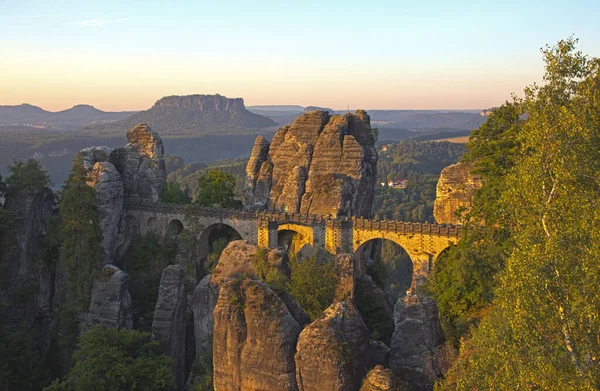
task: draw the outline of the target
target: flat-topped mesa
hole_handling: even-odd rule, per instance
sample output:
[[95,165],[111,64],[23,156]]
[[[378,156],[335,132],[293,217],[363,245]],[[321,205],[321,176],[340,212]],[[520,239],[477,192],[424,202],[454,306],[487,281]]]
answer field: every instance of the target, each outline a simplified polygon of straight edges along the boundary
[[330,116],[326,111],[311,111],[300,116],[289,126],[282,127],[274,136],[271,144],[262,138],[256,141],[247,169],[247,205],[256,207],[262,204],[269,211],[323,215],[372,217],[378,155],[374,146],[375,140],[369,117],[365,111],[359,110],[354,114],[350,114]]

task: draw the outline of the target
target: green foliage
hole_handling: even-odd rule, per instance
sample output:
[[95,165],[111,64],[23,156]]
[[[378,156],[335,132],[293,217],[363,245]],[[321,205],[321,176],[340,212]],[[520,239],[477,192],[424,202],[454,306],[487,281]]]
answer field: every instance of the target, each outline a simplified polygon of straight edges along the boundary
[[194,377],[192,385],[192,390],[197,391],[214,391],[213,376],[213,353],[211,348],[211,350],[201,355],[198,360],[194,363],[193,371]]
[[44,390],[50,391],[89,390],[169,390],[174,385],[171,366],[173,360],[169,357],[158,353],[159,342],[151,341],[151,334],[134,330],[107,328],[97,325],[82,335],[79,340],[78,349],[75,354],[75,365],[64,380],[55,382]]
[[297,301],[313,320],[317,319],[326,308],[332,303],[337,285],[337,279],[334,273],[333,260],[329,258],[320,260],[315,255],[308,258],[299,258],[294,256],[290,258],[291,277],[288,286],[288,291]]
[[75,308],[83,310],[88,308],[93,279],[98,273],[103,262],[103,250],[101,246],[102,236],[97,209],[97,203],[95,189],[86,184],[86,171],[79,153],[73,162],[72,173],[63,189],[60,204],[60,237],[62,242],[64,269],[68,279],[68,290],[70,302]]
[[25,192],[47,188],[51,187],[50,179],[46,171],[44,171],[38,161],[29,158],[26,162],[15,160],[13,161],[13,165],[8,167],[10,173],[6,180],[4,187],[7,196],[21,194]]
[[251,262],[259,278],[266,283],[272,288],[276,290],[285,290],[288,283],[288,279],[281,272],[278,268],[270,266],[268,260],[268,250],[263,248],[258,247],[252,257]]
[[138,236],[128,250],[126,255],[125,270],[130,275],[129,288],[131,294],[135,328],[140,330],[151,331],[154,310],[158,297],[161,276],[163,271],[168,265],[173,264],[176,256],[177,246],[176,242],[167,238],[161,239],[157,233],[149,233],[143,236]]
[[514,136],[519,149],[514,165],[507,171],[504,186],[498,197],[499,208],[507,209],[512,226],[511,239],[514,243],[497,278],[498,284],[492,304],[469,340],[463,342],[458,360],[438,389],[537,389],[590,390],[600,388],[600,341],[597,334],[600,329],[600,295],[597,283],[600,279],[600,231],[598,221],[600,206],[596,201],[600,196],[600,181],[597,174],[600,168],[600,61],[575,51],[576,40],[569,39],[543,51],[547,69],[543,84],[527,87],[521,104],[528,116]]
[[[464,145],[446,142],[431,142],[401,141],[397,143],[387,145],[387,152],[381,154],[378,164],[377,184],[375,190],[375,199],[374,203],[375,217],[379,219],[390,219],[404,221],[427,222],[433,222],[433,205],[435,200],[437,182],[443,168],[457,162],[465,151]],[[403,189],[396,189],[386,186],[380,186],[381,181],[386,183],[388,179],[407,179],[407,187]]]
[[217,265],[220,257],[223,251],[227,246],[230,241],[226,238],[220,238],[213,242],[213,247],[204,264],[204,267],[207,273],[212,273]]
[[164,193],[162,197],[164,201],[168,203],[181,204],[186,204],[191,202],[191,199],[185,190],[183,190],[179,184],[172,182],[167,182],[167,188]]
[[195,202],[204,206],[211,206],[215,205],[228,208],[235,207],[237,204],[234,198],[234,192],[236,181],[234,176],[218,169],[209,170],[209,171],[198,179],[198,185]]
[[0,389],[10,391],[32,390],[39,389],[50,382],[50,374],[44,361],[43,346],[41,336],[31,329],[18,331],[11,330],[3,316],[4,309],[0,305]]

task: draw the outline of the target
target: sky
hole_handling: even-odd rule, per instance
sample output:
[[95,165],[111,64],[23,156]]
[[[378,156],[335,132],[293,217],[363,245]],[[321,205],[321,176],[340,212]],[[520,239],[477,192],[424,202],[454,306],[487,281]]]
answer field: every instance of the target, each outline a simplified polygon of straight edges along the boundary
[[367,1],[205,0],[188,1],[0,0],[0,105],[30,103],[52,111],[62,110],[77,104],[91,104],[100,109],[114,111],[147,109],[157,100],[166,95],[213,94],[244,98],[246,105],[289,104],[358,109],[480,109],[499,105],[529,84],[541,80],[543,65],[540,48],[573,35],[580,39],[579,49],[592,56],[600,56],[600,1],[509,0],[503,1],[402,1],[371,0]]

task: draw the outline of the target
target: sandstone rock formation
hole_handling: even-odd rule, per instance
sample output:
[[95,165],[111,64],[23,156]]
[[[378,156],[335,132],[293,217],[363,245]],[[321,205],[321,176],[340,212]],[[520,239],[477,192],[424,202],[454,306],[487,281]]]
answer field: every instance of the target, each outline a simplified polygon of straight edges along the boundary
[[390,368],[396,375],[410,383],[417,390],[430,390],[433,382],[425,375],[426,355],[432,354],[438,346],[444,342],[444,335],[438,317],[437,307],[433,299],[425,296],[415,295],[409,295],[399,298],[394,309],[395,330],[392,338],[390,354]]
[[434,205],[434,216],[438,224],[462,224],[461,219],[456,215],[460,208],[467,211],[471,208],[475,191],[482,186],[481,180],[478,176],[472,173],[472,168],[464,163],[460,162],[459,163],[445,167],[442,171],[436,187],[436,199]]
[[246,173],[247,177],[245,187],[245,204],[251,207],[255,205],[259,208],[264,208],[266,205],[270,184],[265,182],[266,179],[264,175],[261,175],[261,168],[263,164],[268,163],[268,155],[270,142],[260,135],[256,137],[250,158],[247,164]]
[[95,280],[91,296],[91,299],[86,321],[87,328],[100,324],[110,328],[125,328],[129,329],[133,328],[133,318],[131,297],[128,290],[129,286],[129,278],[128,274],[113,265],[107,264],[103,269],[99,279]]
[[203,278],[195,288],[192,298],[192,308],[194,320],[194,331],[196,350],[196,354],[197,360],[212,351],[213,331],[213,313],[219,294],[219,290],[217,285],[211,282],[212,275],[209,274]]
[[[54,196],[49,189],[41,189],[16,196],[9,196],[2,207],[12,214],[13,218],[8,228],[0,232],[0,301],[7,304],[4,309],[9,322],[25,329],[31,327],[32,323],[36,318],[49,315],[51,304],[52,271],[46,269],[44,260],[39,258],[42,241],[47,232],[46,227],[47,218],[53,214]],[[22,291],[27,288],[33,293],[29,295],[18,295],[22,299],[17,303],[12,297],[17,292]]]
[[352,304],[347,302],[337,302],[325,310],[322,317],[306,327],[299,336],[297,347],[296,360],[296,375],[299,391],[350,391],[358,388],[366,371],[365,369],[368,349],[368,330]]
[[160,136],[147,125],[142,123],[135,126],[127,132],[127,138],[128,144],[124,147],[113,150],[110,156],[110,161],[122,176],[125,198],[134,200],[141,199],[155,203],[159,201],[166,185],[166,175],[163,145]]
[[242,281],[231,280],[222,284],[217,304],[214,311],[213,359],[214,365],[214,386],[216,391],[253,390],[288,391],[297,390],[294,357],[296,342],[301,329],[284,304],[270,288],[261,282],[246,279]]
[[409,385],[395,377],[392,371],[380,365],[378,365],[367,374],[360,391],[411,391]]
[[393,308],[386,294],[373,280],[369,275],[365,275],[356,282],[356,304],[362,318],[370,332],[371,338],[379,340],[388,345],[390,344],[392,334],[394,330]]
[[158,300],[155,308],[154,317],[152,325],[152,339],[160,342],[160,350],[174,359],[173,369],[178,390],[183,390],[185,382],[185,367],[186,313],[187,296],[185,286],[185,269],[179,265],[170,265],[163,272],[160,284]]
[[[251,244],[244,240],[232,241],[223,251],[212,275],[211,283],[219,285],[228,279],[244,277],[252,279],[260,279],[258,273],[256,260],[254,260],[255,255],[259,249],[257,246]],[[285,275],[289,275],[287,255],[283,252],[277,249],[268,249],[266,254],[268,267],[276,270]]]
[[247,168],[247,183],[246,192],[249,206],[265,203],[268,210],[296,213],[371,217],[376,176],[377,154],[374,145],[375,141],[368,114],[361,110],[353,114],[330,116],[326,111],[314,111],[301,115],[289,126],[282,127],[275,135],[270,146],[264,139],[257,140]]
[[104,250],[104,264],[114,262],[117,243],[117,235],[124,202],[123,182],[120,175],[115,167],[110,162],[102,161],[94,164],[89,175],[88,185],[94,187],[96,191],[96,198],[98,202],[98,209],[99,221],[103,237],[102,242],[102,246]]
[[380,341],[374,340],[369,340],[368,353],[367,368],[372,368],[378,365],[382,365],[387,366],[389,361],[390,349],[387,345]]

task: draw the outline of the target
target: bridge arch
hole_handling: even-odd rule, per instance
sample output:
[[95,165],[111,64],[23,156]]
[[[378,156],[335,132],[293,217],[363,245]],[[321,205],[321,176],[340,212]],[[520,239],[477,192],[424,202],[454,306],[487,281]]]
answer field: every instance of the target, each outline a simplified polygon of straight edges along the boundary
[[223,238],[229,242],[235,240],[241,240],[243,238],[239,231],[231,225],[219,222],[210,225],[203,229],[201,233],[198,236],[198,250],[200,259],[207,257],[213,249],[214,242],[220,238]]
[[282,247],[287,251],[295,255],[300,253],[304,256],[310,256],[314,254],[316,250],[315,247],[315,236],[312,228],[298,224],[290,223],[285,223],[283,224],[279,224],[277,228],[278,233],[277,238],[277,246]]
[[153,217],[149,217],[146,221],[145,227],[145,232],[148,233],[152,232],[156,233],[160,233],[160,228],[158,220],[155,216],[151,216]]
[[361,273],[369,274],[376,282],[382,286],[384,290],[394,301],[405,294],[413,286],[413,261],[406,249],[394,241],[379,238],[375,238],[366,241],[358,247],[354,254],[358,267],[362,269]]
[[412,260],[413,268],[413,275],[411,289],[412,290],[425,283],[430,274],[433,270],[435,260],[441,252],[452,245],[457,243],[458,237],[439,236],[419,233],[411,233],[392,231],[354,228],[353,233],[353,249],[355,253],[363,246],[374,239],[384,239],[389,240],[397,244],[405,250]]
[[173,219],[171,220],[170,220],[167,226],[167,235],[171,236],[171,237],[180,235],[183,231],[184,227],[183,222],[178,219]]

